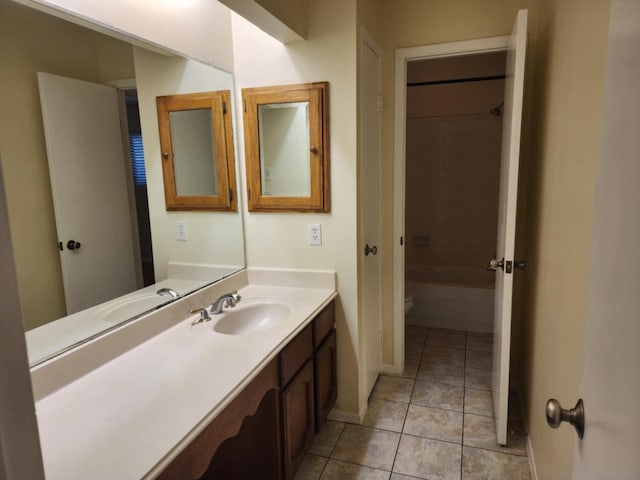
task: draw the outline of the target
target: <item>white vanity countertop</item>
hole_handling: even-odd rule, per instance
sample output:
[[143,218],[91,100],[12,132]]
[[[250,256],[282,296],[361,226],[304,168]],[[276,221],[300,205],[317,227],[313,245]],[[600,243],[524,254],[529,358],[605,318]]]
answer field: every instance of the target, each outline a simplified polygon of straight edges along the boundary
[[177,454],[182,446],[188,444],[253,378],[335,295],[335,290],[327,288],[304,288],[249,285],[239,291],[243,298],[241,302],[247,304],[264,299],[286,304],[291,308],[291,314],[282,322],[270,329],[246,335],[225,335],[213,332],[215,321],[191,327],[192,316],[36,402],[36,410],[46,476],[47,480],[98,479],[118,480],[152,478],[163,469]]

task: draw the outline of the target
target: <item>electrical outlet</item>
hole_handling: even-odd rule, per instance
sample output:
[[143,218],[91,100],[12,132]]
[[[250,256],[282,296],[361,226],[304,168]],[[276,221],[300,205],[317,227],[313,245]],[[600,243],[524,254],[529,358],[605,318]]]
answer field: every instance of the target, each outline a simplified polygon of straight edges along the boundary
[[309,245],[318,246],[322,245],[322,241],[321,224],[308,224],[308,235]]
[[176,221],[176,239],[180,241],[186,241],[188,237],[187,226],[185,221]]

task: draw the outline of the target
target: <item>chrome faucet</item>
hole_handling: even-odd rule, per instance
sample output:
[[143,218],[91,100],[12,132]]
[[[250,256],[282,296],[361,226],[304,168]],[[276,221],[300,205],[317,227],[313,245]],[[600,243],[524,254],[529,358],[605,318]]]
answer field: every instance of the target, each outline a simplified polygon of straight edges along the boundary
[[161,288],[155,292],[159,295],[169,295],[174,300],[178,298],[179,297],[179,293],[175,290],[170,288]]
[[211,314],[216,315],[223,313],[224,307],[233,308],[241,300],[241,296],[236,292],[225,294],[212,303],[211,308]]

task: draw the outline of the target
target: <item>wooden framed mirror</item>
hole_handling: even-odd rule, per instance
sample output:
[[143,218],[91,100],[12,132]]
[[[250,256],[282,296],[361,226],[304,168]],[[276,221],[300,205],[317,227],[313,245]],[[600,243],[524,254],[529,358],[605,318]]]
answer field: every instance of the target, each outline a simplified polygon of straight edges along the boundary
[[232,125],[230,110],[230,90],[156,97],[160,137],[166,210],[202,210],[235,211],[237,202],[234,190],[236,186]]
[[292,85],[243,89],[245,152],[249,211],[283,211],[330,212],[328,96],[328,81]]

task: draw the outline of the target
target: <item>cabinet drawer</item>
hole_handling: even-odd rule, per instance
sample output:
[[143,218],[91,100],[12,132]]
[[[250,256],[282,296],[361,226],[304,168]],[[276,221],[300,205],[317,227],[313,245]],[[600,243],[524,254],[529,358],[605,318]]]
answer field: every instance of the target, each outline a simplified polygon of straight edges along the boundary
[[316,317],[313,322],[314,334],[314,348],[321,344],[325,337],[333,330],[335,322],[335,301],[333,301],[323,309]]
[[312,324],[310,324],[289,343],[282,351],[280,355],[280,371],[281,387],[285,387],[294,375],[311,356],[313,352],[312,331]]

